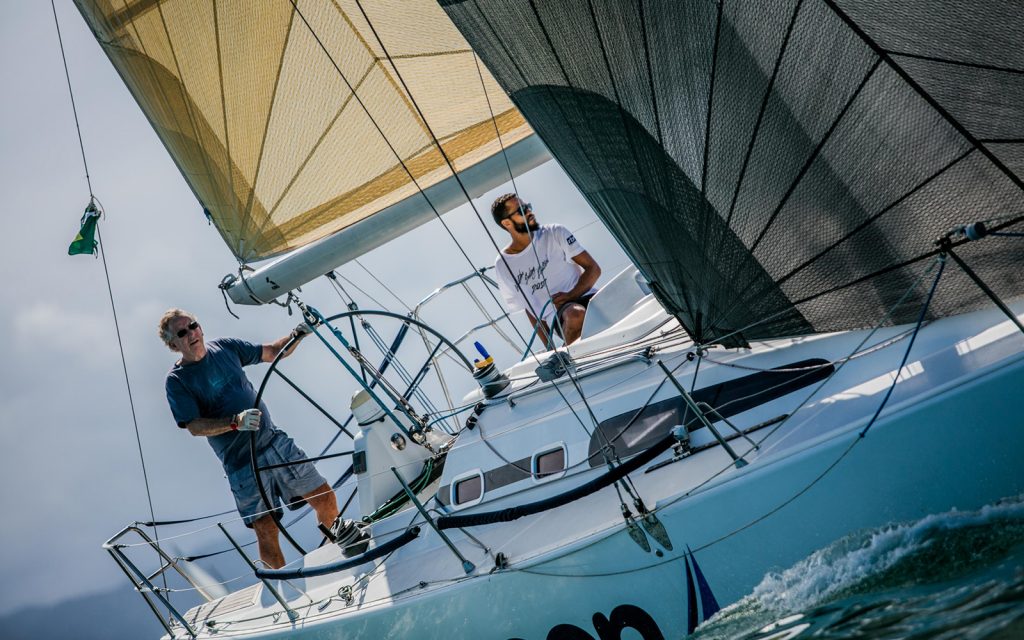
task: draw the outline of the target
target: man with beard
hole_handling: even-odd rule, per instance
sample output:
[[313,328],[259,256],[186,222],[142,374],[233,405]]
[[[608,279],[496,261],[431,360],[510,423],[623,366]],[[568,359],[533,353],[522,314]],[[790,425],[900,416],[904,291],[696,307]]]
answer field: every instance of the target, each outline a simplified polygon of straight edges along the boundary
[[597,290],[593,288],[601,273],[600,267],[566,227],[556,224],[542,226],[537,223],[530,203],[522,202],[516,194],[510,193],[496,198],[491,209],[495,222],[509,233],[512,241],[497,258],[495,265],[499,286],[510,312],[523,310],[545,344],[552,347],[549,326],[569,345],[580,337],[588,302]]

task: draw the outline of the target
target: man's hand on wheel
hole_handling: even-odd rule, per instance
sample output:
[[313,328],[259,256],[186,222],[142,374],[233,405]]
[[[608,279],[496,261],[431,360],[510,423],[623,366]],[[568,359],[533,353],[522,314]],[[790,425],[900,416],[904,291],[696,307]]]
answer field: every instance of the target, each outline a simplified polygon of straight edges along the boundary
[[292,335],[296,338],[300,339],[308,335],[313,332],[312,328],[307,322],[302,322],[295,327],[292,332]]
[[232,425],[233,430],[244,431],[258,431],[261,419],[261,411],[255,408],[251,408],[239,413],[233,418]]

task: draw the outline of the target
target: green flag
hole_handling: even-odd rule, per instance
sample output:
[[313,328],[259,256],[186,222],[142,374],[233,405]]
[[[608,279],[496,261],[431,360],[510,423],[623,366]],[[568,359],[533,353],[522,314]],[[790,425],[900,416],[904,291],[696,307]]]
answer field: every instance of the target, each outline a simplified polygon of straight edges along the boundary
[[68,251],[68,255],[85,254],[96,254],[97,244],[94,238],[100,214],[93,202],[89,202],[81,219],[81,228],[78,234],[70,245]]

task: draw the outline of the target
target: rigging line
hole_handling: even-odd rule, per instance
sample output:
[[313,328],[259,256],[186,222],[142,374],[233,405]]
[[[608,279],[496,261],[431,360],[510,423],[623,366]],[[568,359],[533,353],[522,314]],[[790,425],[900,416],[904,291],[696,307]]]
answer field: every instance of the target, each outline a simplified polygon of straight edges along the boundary
[[[755,447],[748,450],[741,455],[746,455],[763,444],[792,419],[795,414],[799,411],[826,385],[831,381],[850,358],[847,358],[824,380],[809,393],[786,418],[776,425],[756,443]],[[911,285],[899,300],[872,329],[866,337],[856,346],[851,354],[859,350],[882,325],[906,299],[935,265],[935,263],[923,272],[919,278]],[[683,495],[666,503],[663,508],[688,498],[694,493],[724,473],[733,468],[731,464],[724,467],[690,489]],[[784,504],[779,506],[773,511],[760,517],[719,539],[721,541],[764,519],[790,502],[811,487],[808,486],[796,496],[794,496]],[[797,431],[793,430],[766,449],[762,450],[762,455],[766,454],[777,446],[790,435]],[[822,478],[827,474],[827,471],[813,481],[812,485]],[[855,438],[854,443],[859,442],[861,438]],[[845,457],[845,453],[840,455],[840,460]],[[829,469],[838,464],[839,459]],[[713,542],[700,548],[710,546]]]
[[78,139],[85,172],[85,176],[91,199],[94,197],[91,182],[82,135],[75,102],[68,68],[56,11],[55,7],[54,0],[51,0],[51,6],[53,13],[58,40],[67,82]]
[[[409,99],[412,103],[422,121],[424,126],[430,135],[434,144],[445,161],[448,167],[480,224],[491,243],[494,247],[509,273],[511,274],[512,270],[504,256],[502,249],[497,244],[488,227],[482,218],[473,200],[460,177],[447,153],[444,149],[419,106],[415,98],[413,93],[409,88],[404,79],[391,58],[389,53],[380,36],[362,5],[361,0],[355,0],[356,4],[371,30],[376,40],[389,62],[397,78],[408,95]],[[556,389],[585,432],[590,433],[577,413],[575,409],[556,384]],[[570,372],[570,377],[584,401],[590,415],[596,426],[596,419],[593,414],[582,393],[582,390]],[[449,231],[452,238],[469,263],[472,268],[476,268],[474,264],[453,234]],[[523,298],[527,301],[527,305],[532,307],[522,288],[521,284],[517,282],[516,286]],[[485,288],[496,304],[502,306],[495,293],[488,288]],[[525,337],[513,323],[513,327],[524,344],[527,344]],[[433,204],[430,205],[443,225],[445,224]],[[295,5],[295,0],[291,0],[294,7]],[[494,120],[492,110],[492,122]],[[311,25],[309,30],[313,31]],[[402,162],[400,156],[398,161]],[[533,251],[537,252],[535,246]],[[444,228],[448,229],[447,224]],[[295,10],[298,11],[297,5]],[[542,364],[538,361],[538,365]],[[425,200],[426,196],[424,192]]]
[[[480,80],[482,89],[495,130],[496,136],[512,182],[513,190],[516,194],[519,201],[518,190],[515,180],[501,136],[492,105],[487,91],[478,57],[474,54],[474,59]],[[584,403],[596,430],[598,422],[583,393],[582,389],[575,378],[573,373],[567,369],[565,370]],[[554,387],[568,407],[587,435],[593,435],[587,429],[581,418],[577,414],[575,409],[562,392],[558,385],[554,385]],[[530,243],[533,249],[534,256],[539,268],[541,262],[534,242],[532,232],[527,224],[527,232],[530,237]],[[527,353],[533,356],[535,361],[540,365],[541,364],[536,354],[532,352],[533,335],[526,344],[526,349]],[[498,253],[510,275],[512,271],[508,264],[503,252],[499,249]],[[530,308],[533,309],[517,281],[517,287]],[[534,328],[534,336],[543,319],[535,315],[537,319],[537,324]],[[553,299],[545,278],[544,282],[549,299]],[[526,217],[521,205],[520,199],[520,212],[523,216],[525,222]],[[509,317],[509,321],[518,334],[518,329]],[[557,310],[554,317],[555,321],[559,321]],[[485,224],[485,231],[490,236]]]
[[[832,380],[852,357],[857,354],[860,350],[907,299],[934,267],[934,262],[906,289],[898,301],[890,307],[880,320],[876,323],[860,342],[854,346],[847,357],[839,360],[839,365],[800,401],[787,417],[777,424],[760,439],[753,448],[747,450],[741,455],[746,455],[756,448],[760,448],[770,438],[784,426],[814,397]],[[685,497],[690,495],[712,481],[719,476],[733,468],[731,463],[688,490]],[[761,451],[762,456],[766,454],[788,437],[788,433],[767,448]],[[895,342],[889,342],[886,346]]]
[[407,311],[412,312],[412,308],[401,298],[372,272],[368,268],[363,265],[361,261],[358,258],[353,261],[361,268],[388,293],[404,307],[405,307]]
[[[473,51],[473,57],[480,81],[482,89],[491,119],[502,156],[509,174],[513,190],[518,200],[519,194],[514,173],[509,162],[507,151],[504,145],[500,131],[482,72],[479,57]],[[535,326],[530,338],[526,343],[526,352],[521,360],[525,359],[527,354],[532,354],[536,360],[536,355],[532,350],[533,341],[538,329],[539,324]],[[511,318],[511,314],[506,313],[505,317],[507,318],[509,323],[518,334],[518,330]],[[508,269],[508,264],[503,252],[499,251],[499,255]],[[526,302],[532,312],[532,306],[528,300]],[[496,275],[497,277],[497,268],[495,267]],[[530,232],[529,227],[527,227],[529,234]],[[531,244],[532,242],[532,232],[531,234]],[[511,276],[511,268],[509,272]]]
[[[476,266],[437,209],[427,196],[423,188],[397,150],[391,143],[336,61],[312,26],[298,7],[296,0],[288,0],[341,78],[381,137],[430,208],[459,251],[474,270]],[[420,112],[420,116],[424,125],[430,133],[433,141],[450,168],[456,181],[480,220],[480,217],[465,187],[451,163],[445,151]],[[392,66],[411,100],[412,95],[392,61]],[[357,0],[357,5],[376,37],[376,31]],[[377,39],[386,55],[388,55],[378,35]],[[496,304],[500,304],[493,292],[490,292]],[[520,337],[525,345],[526,340],[520,332]],[[419,109],[414,99],[413,104],[419,113]],[[497,245],[491,237],[492,242],[497,249]]]
[[698,551],[708,548],[733,536],[751,527],[773,515],[803,495],[823,479],[847,457],[859,443],[863,441],[868,431],[874,424],[886,405],[900,377],[899,375],[908,358],[917,334],[921,327],[945,266],[945,257],[941,256],[939,260],[939,268],[926,300],[921,309],[913,335],[904,354],[900,367],[885,395],[875,412],[862,431],[854,438],[843,452],[825,469],[806,486],[786,500],[759,517],[736,529],[704,544],[693,551]]
[[900,364],[895,373],[893,381],[876,411],[865,427],[859,434],[859,438],[864,438],[873,425],[887,403],[903,371],[920,329],[924,323],[927,311],[932,301],[939,282],[943,274],[947,258],[946,254],[939,254],[939,268],[919,315],[914,331],[911,336],[906,350]]
[[370,323],[364,320],[363,328],[385,360],[393,364],[392,369],[397,372],[403,383],[411,388],[400,396],[404,397],[408,394],[407,400],[418,399],[428,415],[438,411],[429,398],[419,387],[412,388],[413,377],[402,363],[397,351],[388,346]]
[[[796,495],[786,501],[769,512],[731,532],[694,550],[699,551],[718,543],[748,528],[770,516],[800,496],[828,474],[849,452],[862,438],[854,438],[851,443],[835,462]],[[588,577],[624,574],[657,566],[678,560],[680,558],[667,558],[661,561],[645,567],[614,572],[583,574],[560,574],[536,571],[528,569],[512,569],[526,573],[563,577]],[[886,315],[872,330],[867,338],[858,345],[855,350],[859,349],[893,312],[907,298],[909,294],[931,270],[936,265],[931,265],[904,294],[900,301],[889,310]],[[660,506],[659,510],[689,497],[695,491],[726,471],[734,467],[730,464],[701,483],[690,489],[687,493]],[[825,380],[798,406],[797,411],[823,386],[837,373],[834,372]],[[772,432],[760,440],[758,444],[762,443],[776,431],[777,427]],[[894,378],[893,384],[897,383]],[[915,326],[915,330],[920,327]]]
[[781,199],[770,215],[754,241],[749,248],[750,254],[754,253],[799,185],[839,126],[842,121],[880,65],[882,59],[877,59],[864,76],[859,84],[852,93],[828,129],[823,135],[805,162]]
[[[511,269],[505,259],[501,249],[490,232],[489,228],[483,220],[474,202],[446,151],[430,125],[421,109],[417,100],[398,69],[375,27],[359,0],[355,0],[356,4],[400,83],[408,96],[432,142],[445,162],[488,238],[511,274]],[[453,234],[449,231],[453,240],[466,258],[473,270],[477,269],[474,264]],[[500,308],[501,304],[494,292],[488,289],[488,293]],[[521,285],[517,283],[517,287],[532,310],[532,306],[523,291]],[[528,341],[516,327],[517,332],[524,345]],[[436,209],[430,204],[442,225],[445,224]],[[496,122],[491,111],[492,122]]]
[[[231,524],[245,521],[242,515],[210,525],[163,538],[165,542],[195,535],[207,531],[212,530],[222,524]],[[292,506],[300,507],[302,503],[307,501],[302,496],[292,501],[274,507],[252,514],[254,519],[279,511],[283,513],[285,509],[292,510]],[[158,543],[154,540],[135,543],[119,543],[115,546],[119,548],[153,547]],[[328,490],[308,497],[316,498],[333,492],[333,488]],[[204,516],[193,520],[207,519],[215,516]],[[238,513],[236,509],[226,513]],[[191,520],[184,520],[183,523],[187,523]],[[298,516],[293,522],[298,521]]]
[[354,300],[336,280],[336,273],[335,277],[327,276],[329,281],[332,283],[334,291],[345,306],[351,309],[353,305],[357,306]]
[[[897,263],[893,264],[847,282],[791,302],[794,307],[837,292],[891,272],[914,264],[928,258],[934,257],[941,253],[943,249],[937,248]],[[761,319],[756,320],[742,328],[729,333],[718,339],[722,340],[765,323],[791,312],[791,310],[787,308]],[[1005,222],[989,229],[989,235],[1024,221],[1024,215],[1019,215],[1012,218],[1004,218]],[[967,237],[950,243],[949,248],[955,248],[970,241]]]
[[744,157],[726,220],[726,227],[729,229],[738,197],[759,131],[769,101],[771,97],[775,82],[800,10],[802,6],[803,0],[798,0],[795,6],[774,65],[773,71],[766,88]]
[[[390,312],[391,310],[388,306],[383,304],[360,287],[347,277],[341,274],[336,272],[338,277],[343,280],[367,298],[381,309]],[[354,300],[346,290],[345,295],[354,302]]]
[[[861,349],[907,300],[911,295],[938,264],[937,260],[926,268],[922,272],[917,278],[904,292],[898,301],[891,306],[883,316],[851,351],[847,357],[840,360],[838,365],[828,377],[815,387],[807,397],[781,422],[776,425],[762,438],[757,442],[758,448],[780,429],[823,388],[836,376],[843,367],[859,353]],[[868,349],[865,354],[890,346],[903,339],[907,336],[906,332],[897,338]],[[767,453],[780,444],[789,435],[785,435],[762,452]]]
[[908,330],[891,338],[884,340],[861,351],[859,350],[845,357],[819,364],[802,367],[787,367],[771,368],[742,365],[735,362],[716,360],[709,357],[704,358],[710,363],[727,367],[756,372],[790,372],[794,373],[814,371],[839,364],[865,356],[890,346],[902,340],[908,336],[911,330]]
[[984,145],[956,118],[950,113],[904,69],[893,60],[889,53],[876,42],[832,0],[822,0],[826,5],[869,47],[879,56],[883,58],[887,65],[894,71],[917,93],[934,109],[937,114],[945,120],[984,155],[1007,177],[1022,191],[1024,191],[1024,180],[1011,170],[990,150]]
[[714,41],[711,64],[711,73],[709,81],[709,88],[707,106],[707,114],[704,143],[701,189],[701,194],[706,197],[706,192],[709,156],[713,100],[719,48],[721,40],[721,26],[724,7],[724,0],[718,3]]
[[[98,224],[96,230],[98,243],[97,244],[103,267],[115,328],[134,428],[151,520],[156,521],[152,497],[134,402],[119,325],[102,235]],[[51,0],[51,5],[71,103],[84,168],[91,201],[95,200],[90,179],[83,139],[67,63],[54,0]],[[154,526],[154,536],[159,545],[159,530]],[[167,579],[164,573],[163,580],[165,590],[167,587]],[[101,204],[101,214],[105,212]]]

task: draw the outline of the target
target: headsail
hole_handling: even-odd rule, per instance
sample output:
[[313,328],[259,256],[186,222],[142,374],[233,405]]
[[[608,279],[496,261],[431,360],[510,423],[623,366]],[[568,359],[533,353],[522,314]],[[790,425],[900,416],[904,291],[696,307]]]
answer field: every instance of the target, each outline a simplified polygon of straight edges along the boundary
[[[868,0],[693,0],[587,1],[442,0],[443,6],[652,285],[661,300],[699,342],[731,341],[871,326],[903,295],[935,248],[934,241],[955,226],[978,220],[1012,221],[1010,229],[1021,231],[1024,204],[1024,14],[1010,3],[986,2],[937,7],[932,2],[901,2],[897,12],[890,3]],[[1002,297],[1024,294],[1024,250],[1019,240],[990,240],[957,249]],[[987,301],[961,272],[944,278],[944,294],[931,308],[934,315],[958,314]],[[909,305],[891,321],[908,322],[917,311]]]
[[[256,2],[241,0],[76,0],[77,6],[235,256],[244,263],[265,259],[309,244],[419,195],[419,191],[441,183],[451,175],[354,0],[299,1]],[[459,172],[531,137],[531,129],[482,65],[442,10],[431,0],[376,0],[362,4],[430,125]],[[391,216],[391,225],[408,225],[413,207],[406,206]],[[418,208],[418,223],[434,216],[424,201]],[[525,163],[535,165],[547,158],[544,152]],[[434,203],[441,212],[460,202]],[[504,162],[494,172],[508,176]]]

